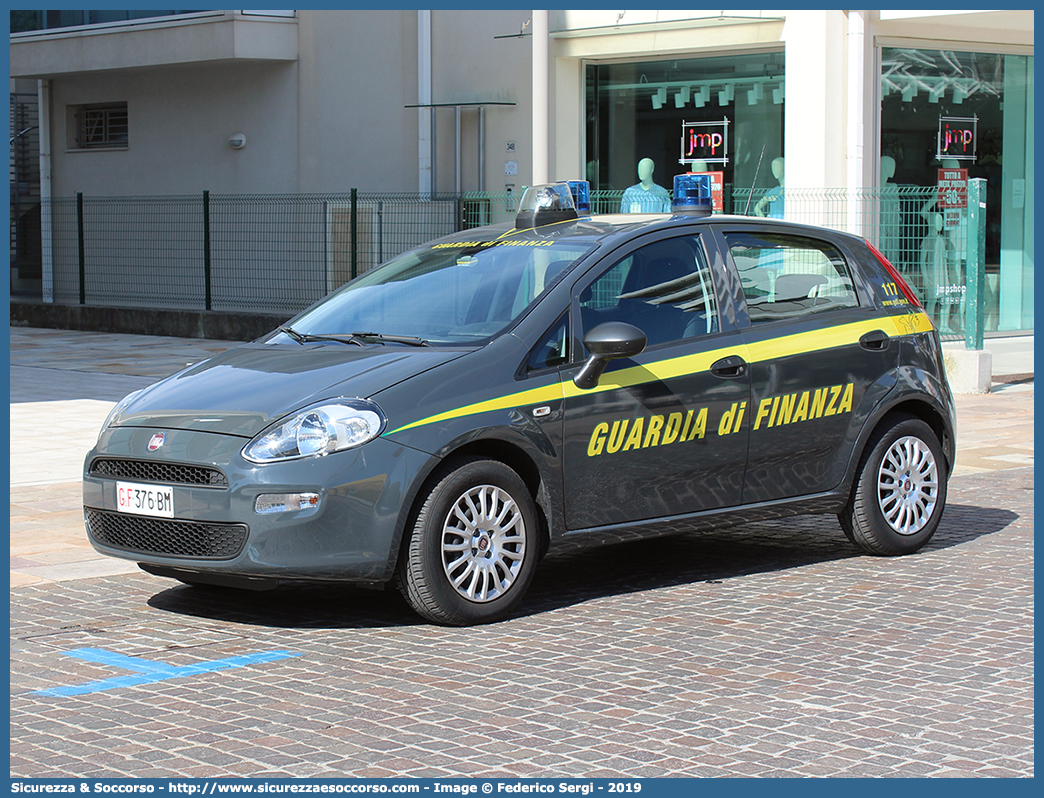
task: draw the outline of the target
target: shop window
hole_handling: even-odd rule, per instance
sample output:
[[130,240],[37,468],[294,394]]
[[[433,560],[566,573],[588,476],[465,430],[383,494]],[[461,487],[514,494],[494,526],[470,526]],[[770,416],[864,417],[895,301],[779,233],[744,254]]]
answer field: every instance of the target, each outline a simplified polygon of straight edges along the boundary
[[[777,186],[767,165],[784,155],[785,70],[783,52],[764,53],[591,65],[586,66],[586,176],[594,192],[613,192],[612,196],[601,195],[594,198],[599,212],[632,212],[632,201],[621,206],[623,192],[640,185],[643,191],[631,193],[650,200],[672,186],[674,175],[692,171],[722,171],[727,212],[732,211],[730,186],[767,190]],[[638,202],[638,211],[661,210]],[[692,147],[693,138],[706,142],[706,146]],[[762,153],[764,165],[758,172],[757,166]]]
[[[884,47],[881,56],[881,140],[882,186],[935,189],[946,169],[962,169],[961,178],[986,180],[985,271],[985,320],[987,332],[1033,328],[1034,132],[1033,57],[1025,55]],[[891,221],[899,266],[924,293],[930,307],[954,303],[946,324],[959,333],[963,309],[958,307],[969,271],[966,209],[923,200],[912,207],[897,205]]]

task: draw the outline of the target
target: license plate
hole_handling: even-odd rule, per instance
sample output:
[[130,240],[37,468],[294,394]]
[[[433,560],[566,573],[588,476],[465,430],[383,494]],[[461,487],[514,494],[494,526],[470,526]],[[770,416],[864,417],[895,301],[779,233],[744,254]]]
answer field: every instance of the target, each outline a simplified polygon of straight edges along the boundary
[[116,482],[116,498],[117,510],[123,513],[170,518],[174,518],[173,490],[172,486],[165,486],[123,482]]

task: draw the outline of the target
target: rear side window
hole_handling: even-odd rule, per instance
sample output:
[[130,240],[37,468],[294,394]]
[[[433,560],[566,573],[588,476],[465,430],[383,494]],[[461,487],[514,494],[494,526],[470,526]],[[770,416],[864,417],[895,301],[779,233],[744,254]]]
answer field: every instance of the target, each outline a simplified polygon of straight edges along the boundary
[[806,237],[765,233],[726,233],[726,239],[742,285],[751,322],[756,323],[799,317],[837,309],[857,307],[858,303],[849,266],[838,249],[827,242]]

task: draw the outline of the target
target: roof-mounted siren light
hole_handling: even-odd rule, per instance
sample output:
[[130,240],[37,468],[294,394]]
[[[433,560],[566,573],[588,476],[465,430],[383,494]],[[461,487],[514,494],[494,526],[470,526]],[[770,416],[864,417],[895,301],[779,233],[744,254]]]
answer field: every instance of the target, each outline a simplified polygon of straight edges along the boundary
[[589,181],[583,180],[572,180],[567,181],[578,216],[591,216],[590,187]]
[[521,200],[515,222],[516,229],[525,229],[577,219],[578,215],[569,185],[563,182],[532,186],[526,189]]
[[674,215],[708,216],[713,213],[713,202],[710,175],[700,174],[682,174],[674,176],[672,211]]

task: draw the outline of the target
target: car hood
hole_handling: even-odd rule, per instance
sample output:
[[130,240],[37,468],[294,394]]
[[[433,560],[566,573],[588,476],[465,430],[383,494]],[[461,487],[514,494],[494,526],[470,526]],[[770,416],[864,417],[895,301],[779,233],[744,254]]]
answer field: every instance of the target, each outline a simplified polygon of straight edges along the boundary
[[407,349],[397,345],[364,345],[322,344],[247,344],[192,366],[149,387],[135,397],[112,423],[121,426],[144,426],[196,430],[251,437],[282,416],[319,401],[340,397],[365,397],[462,356],[471,350],[425,348]]

